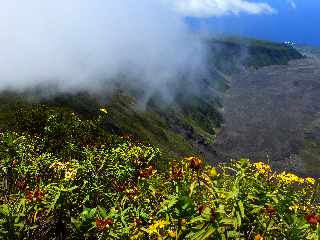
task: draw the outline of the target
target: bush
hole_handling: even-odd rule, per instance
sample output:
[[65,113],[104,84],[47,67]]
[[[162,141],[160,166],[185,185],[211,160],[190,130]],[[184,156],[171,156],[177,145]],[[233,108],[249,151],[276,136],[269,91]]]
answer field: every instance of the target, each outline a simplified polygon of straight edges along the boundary
[[194,156],[171,162],[169,168],[163,172],[158,172],[153,164],[161,154],[157,148],[132,140],[126,136],[114,136],[103,130],[100,126],[107,115],[106,109],[101,109],[101,115],[95,120],[81,120],[75,113],[63,112],[42,107],[32,109],[22,110],[17,114],[17,131],[8,131],[0,134],[1,176],[3,180],[0,202],[0,238],[9,239],[240,239],[320,239],[319,182],[313,178],[302,178],[291,173],[276,173],[265,163],[254,163],[244,159],[214,166],[205,165],[202,160]]

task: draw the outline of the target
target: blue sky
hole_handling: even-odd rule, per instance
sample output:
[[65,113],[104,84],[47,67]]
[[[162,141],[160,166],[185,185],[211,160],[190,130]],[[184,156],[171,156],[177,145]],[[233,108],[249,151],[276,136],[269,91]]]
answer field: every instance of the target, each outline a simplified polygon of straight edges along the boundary
[[236,15],[232,14],[223,16],[205,18],[189,18],[190,23],[195,27],[212,32],[219,32],[240,35],[277,41],[292,41],[305,44],[320,46],[320,0],[294,0],[294,2],[287,0],[264,0],[263,2],[267,3],[278,12],[271,14],[250,14],[242,12]]

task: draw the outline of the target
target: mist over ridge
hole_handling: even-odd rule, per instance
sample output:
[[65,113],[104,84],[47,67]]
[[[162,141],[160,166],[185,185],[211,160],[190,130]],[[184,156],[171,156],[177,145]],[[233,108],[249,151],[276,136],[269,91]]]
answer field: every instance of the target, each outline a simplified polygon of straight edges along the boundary
[[130,79],[135,79],[139,85],[147,84],[149,89],[164,89],[167,83],[175,80],[179,76],[188,74],[201,65],[204,56],[201,41],[188,28],[181,15],[157,1],[140,0],[138,5],[134,0],[103,1],[99,0],[47,1],[32,0],[25,2],[14,0],[3,3],[0,12],[3,19],[0,23],[0,89],[22,90],[38,86],[49,87],[54,87],[61,91],[68,91],[85,90],[94,91],[102,87],[111,86],[114,82],[120,80],[119,75],[130,75]]

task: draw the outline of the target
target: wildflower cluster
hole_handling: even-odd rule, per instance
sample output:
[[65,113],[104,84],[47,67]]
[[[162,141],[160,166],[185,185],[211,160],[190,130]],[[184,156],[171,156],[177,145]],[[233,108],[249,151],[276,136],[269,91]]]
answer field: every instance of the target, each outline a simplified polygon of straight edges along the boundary
[[304,179],[304,182],[310,184],[310,185],[314,185],[316,181],[315,179],[311,177],[308,177]]
[[305,218],[307,222],[311,225],[319,225],[320,223],[320,215],[312,214],[308,215],[305,217]]
[[97,219],[95,223],[96,223],[96,226],[99,231],[106,231],[113,223],[112,219]]
[[292,173],[290,173],[282,172],[282,173],[277,175],[277,179],[280,180],[278,181],[284,184],[291,184],[295,183],[299,184],[303,184],[305,181],[304,179]]
[[64,171],[65,174],[64,177],[65,180],[70,181],[75,180],[77,173],[77,169],[73,167],[71,163],[67,162],[68,163],[57,162],[55,162],[51,164],[49,168],[52,169],[54,169],[56,171]]
[[103,108],[99,111],[103,114],[96,120],[82,120],[73,113],[58,113],[50,109],[37,111],[32,110],[19,116],[20,124],[16,132],[8,131],[0,135],[0,179],[4,179],[0,191],[0,239],[30,239],[37,240],[58,238],[69,239],[130,239],[134,240],[155,239],[169,240],[226,239],[253,239],[257,240],[272,239],[319,239],[320,233],[319,180],[311,177],[303,178],[291,173],[284,172],[277,174],[266,162],[253,163],[246,159],[213,165],[209,165],[197,155],[171,161],[167,170],[157,170],[157,161],[160,157],[160,150],[128,138],[111,134],[100,127],[103,119],[108,116]]
[[257,171],[261,174],[268,174],[272,172],[271,168],[268,164],[261,162],[256,162],[258,163],[254,163],[254,165]]
[[150,225],[146,230],[146,231],[150,236],[155,234],[159,234],[159,231],[162,229],[166,227],[167,223],[165,220],[156,220],[154,224]]

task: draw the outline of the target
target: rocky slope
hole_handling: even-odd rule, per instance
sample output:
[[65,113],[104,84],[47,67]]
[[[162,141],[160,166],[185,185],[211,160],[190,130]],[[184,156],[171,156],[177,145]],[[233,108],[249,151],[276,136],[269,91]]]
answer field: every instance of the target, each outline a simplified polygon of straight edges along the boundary
[[224,115],[225,123],[214,144],[220,158],[237,158],[241,156],[256,159],[268,159],[276,161],[275,165],[290,167],[302,173],[310,173],[317,175],[320,171],[319,150],[315,151],[319,145],[320,83],[320,66],[318,60],[313,58],[307,58],[299,60],[291,61],[288,65],[270,66],[261,68],[255,71],[249,71],[233,77],[230,85],[230,89],[224,99]]

